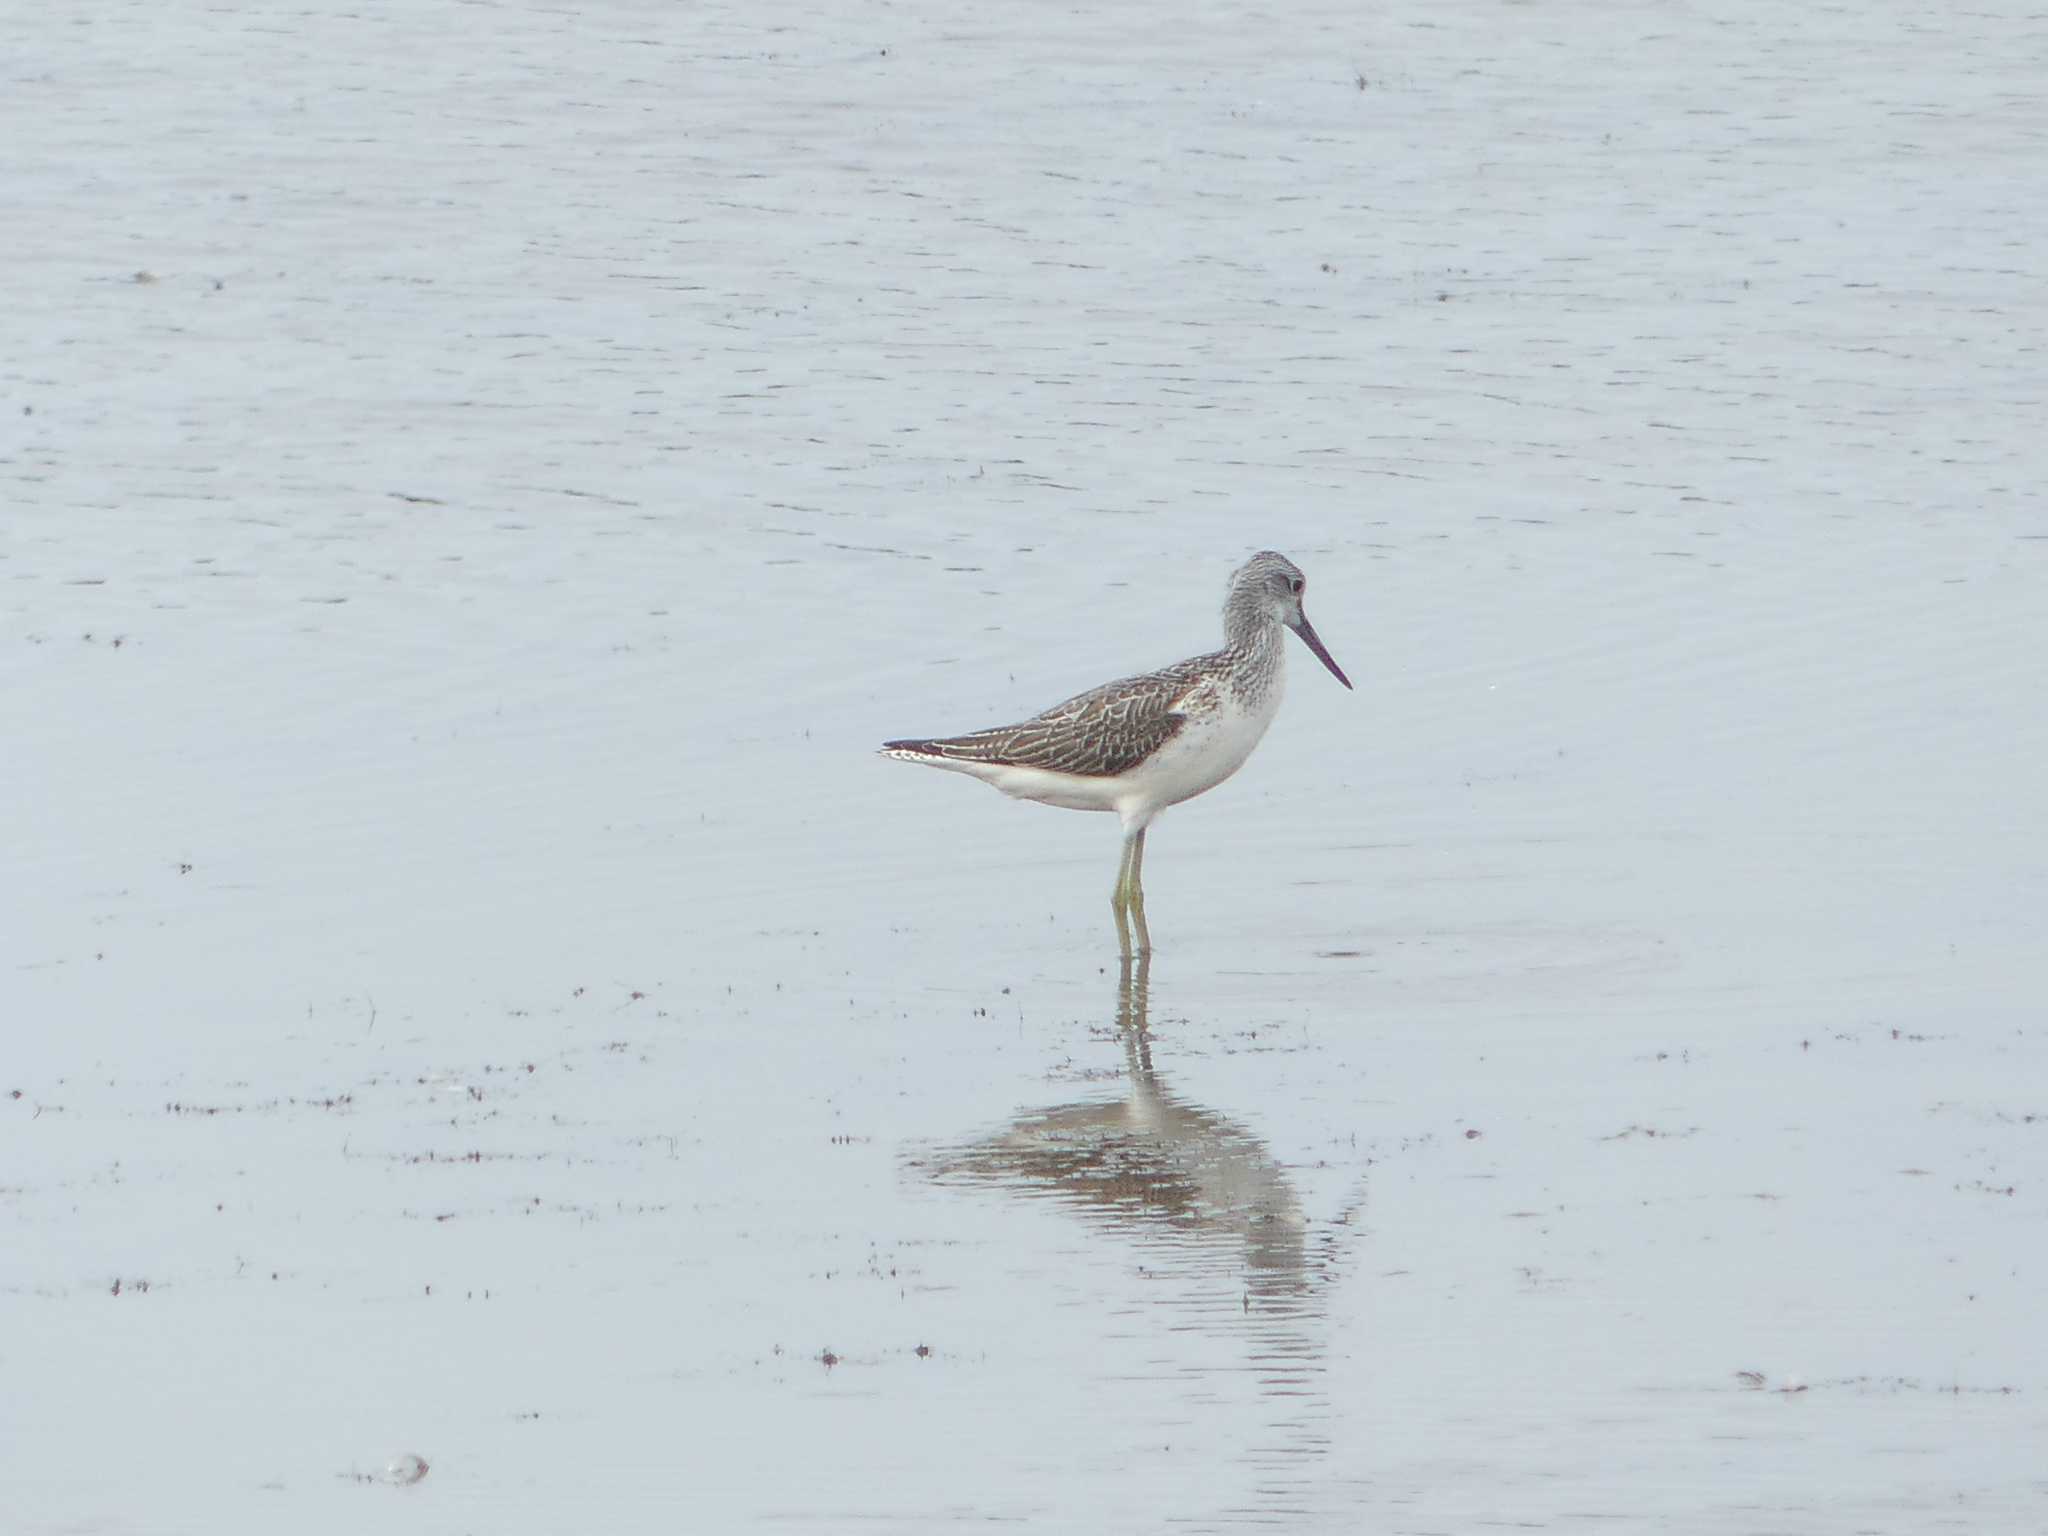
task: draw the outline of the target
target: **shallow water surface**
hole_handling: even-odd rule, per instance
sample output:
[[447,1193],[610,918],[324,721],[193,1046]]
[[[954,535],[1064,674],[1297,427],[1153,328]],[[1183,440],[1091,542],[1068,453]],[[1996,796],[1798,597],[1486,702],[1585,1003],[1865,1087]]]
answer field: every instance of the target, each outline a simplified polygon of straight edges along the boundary
[[[2048,1526],[2043,914],[2048,911],[2048,550],[2039,366],[2038,17],[2021,8],[1800,10],[1736,1],[1708,16],[1646,5],[1186,11],[406,6],[260,16],[178,5],[25,16],[1,104],[23,216],[0,256],[14,306],[0,449],[0,781],[10,878],[0,884],[0,1480],[9,1532],[944,1530],[985,1523],[1080,1531],[2032,1532]],[[1226,575],[1257,547],[1294,556],[1349,694],[1291,644],[1292,694],[1244,772],[1156,824],[1144,872],[1157,955],[1126,973],[1108,914],[1117,827],[874,756],[881,740],[1011,721],[1099,681],[1213,647]]]

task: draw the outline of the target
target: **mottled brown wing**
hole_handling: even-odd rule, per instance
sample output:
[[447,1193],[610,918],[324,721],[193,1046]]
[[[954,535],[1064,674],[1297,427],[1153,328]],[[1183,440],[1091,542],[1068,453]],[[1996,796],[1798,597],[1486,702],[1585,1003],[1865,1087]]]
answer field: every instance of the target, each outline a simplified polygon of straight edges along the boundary
[[1071,698],[1020,724],[987,729],[952,738],[887,743],[885,747],[958,760],[1007,764],[1091,777],[1114,777],[1129,771],[1171,739],[1190,718],[1181,706],[1205,684],[1196,659],[1156,672],[1110,683]]

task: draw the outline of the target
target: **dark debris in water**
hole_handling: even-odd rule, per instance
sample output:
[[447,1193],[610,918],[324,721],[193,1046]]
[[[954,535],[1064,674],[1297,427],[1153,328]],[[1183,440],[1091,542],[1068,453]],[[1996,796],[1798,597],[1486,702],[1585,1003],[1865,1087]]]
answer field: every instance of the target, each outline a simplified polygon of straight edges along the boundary
[[2013,1385],[1984,1386],[1959,1383],[1931,1384],[1915,1378],[1865,1375],[1833,1378],[1810,1382],[1794,1376],[1772,1385],[1764,1372],[1746,1369],[1734,1372],[1734,1380],[1745,1391],[1767,1391],[1787,1397],[1816,1391],[1843,1390],[1859,1393],[1930,1393],[1953,1396],[2016,1396],[2021,1390]]

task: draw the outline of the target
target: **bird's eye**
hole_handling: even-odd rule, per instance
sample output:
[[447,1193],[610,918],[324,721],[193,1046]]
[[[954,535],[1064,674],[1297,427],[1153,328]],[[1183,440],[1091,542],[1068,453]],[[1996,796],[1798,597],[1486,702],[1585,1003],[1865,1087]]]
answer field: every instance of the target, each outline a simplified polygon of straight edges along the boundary
[[1302,577],[1295,575],[1288,578],[1288,589],[1292,595],[1300,595],[1304,589],[1305,584]]

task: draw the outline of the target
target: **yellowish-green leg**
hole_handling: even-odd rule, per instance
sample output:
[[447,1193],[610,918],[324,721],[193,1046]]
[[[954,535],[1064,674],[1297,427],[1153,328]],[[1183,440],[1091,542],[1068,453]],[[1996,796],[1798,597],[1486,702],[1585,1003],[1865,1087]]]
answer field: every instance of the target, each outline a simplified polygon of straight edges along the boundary
[[1144,907],[1141,875],[1146,831],[1141,828],[1132,840],[1129,864],[1127,902],[1138,936],[1137,950],[1140,955],[1149,955],[1151,948]]
[[1127,909],[1133,838],[1125,837],[1117,880],[1112,893],[1112,909],[1118,932],[1121,955],[1127,963],[1132,956]]

